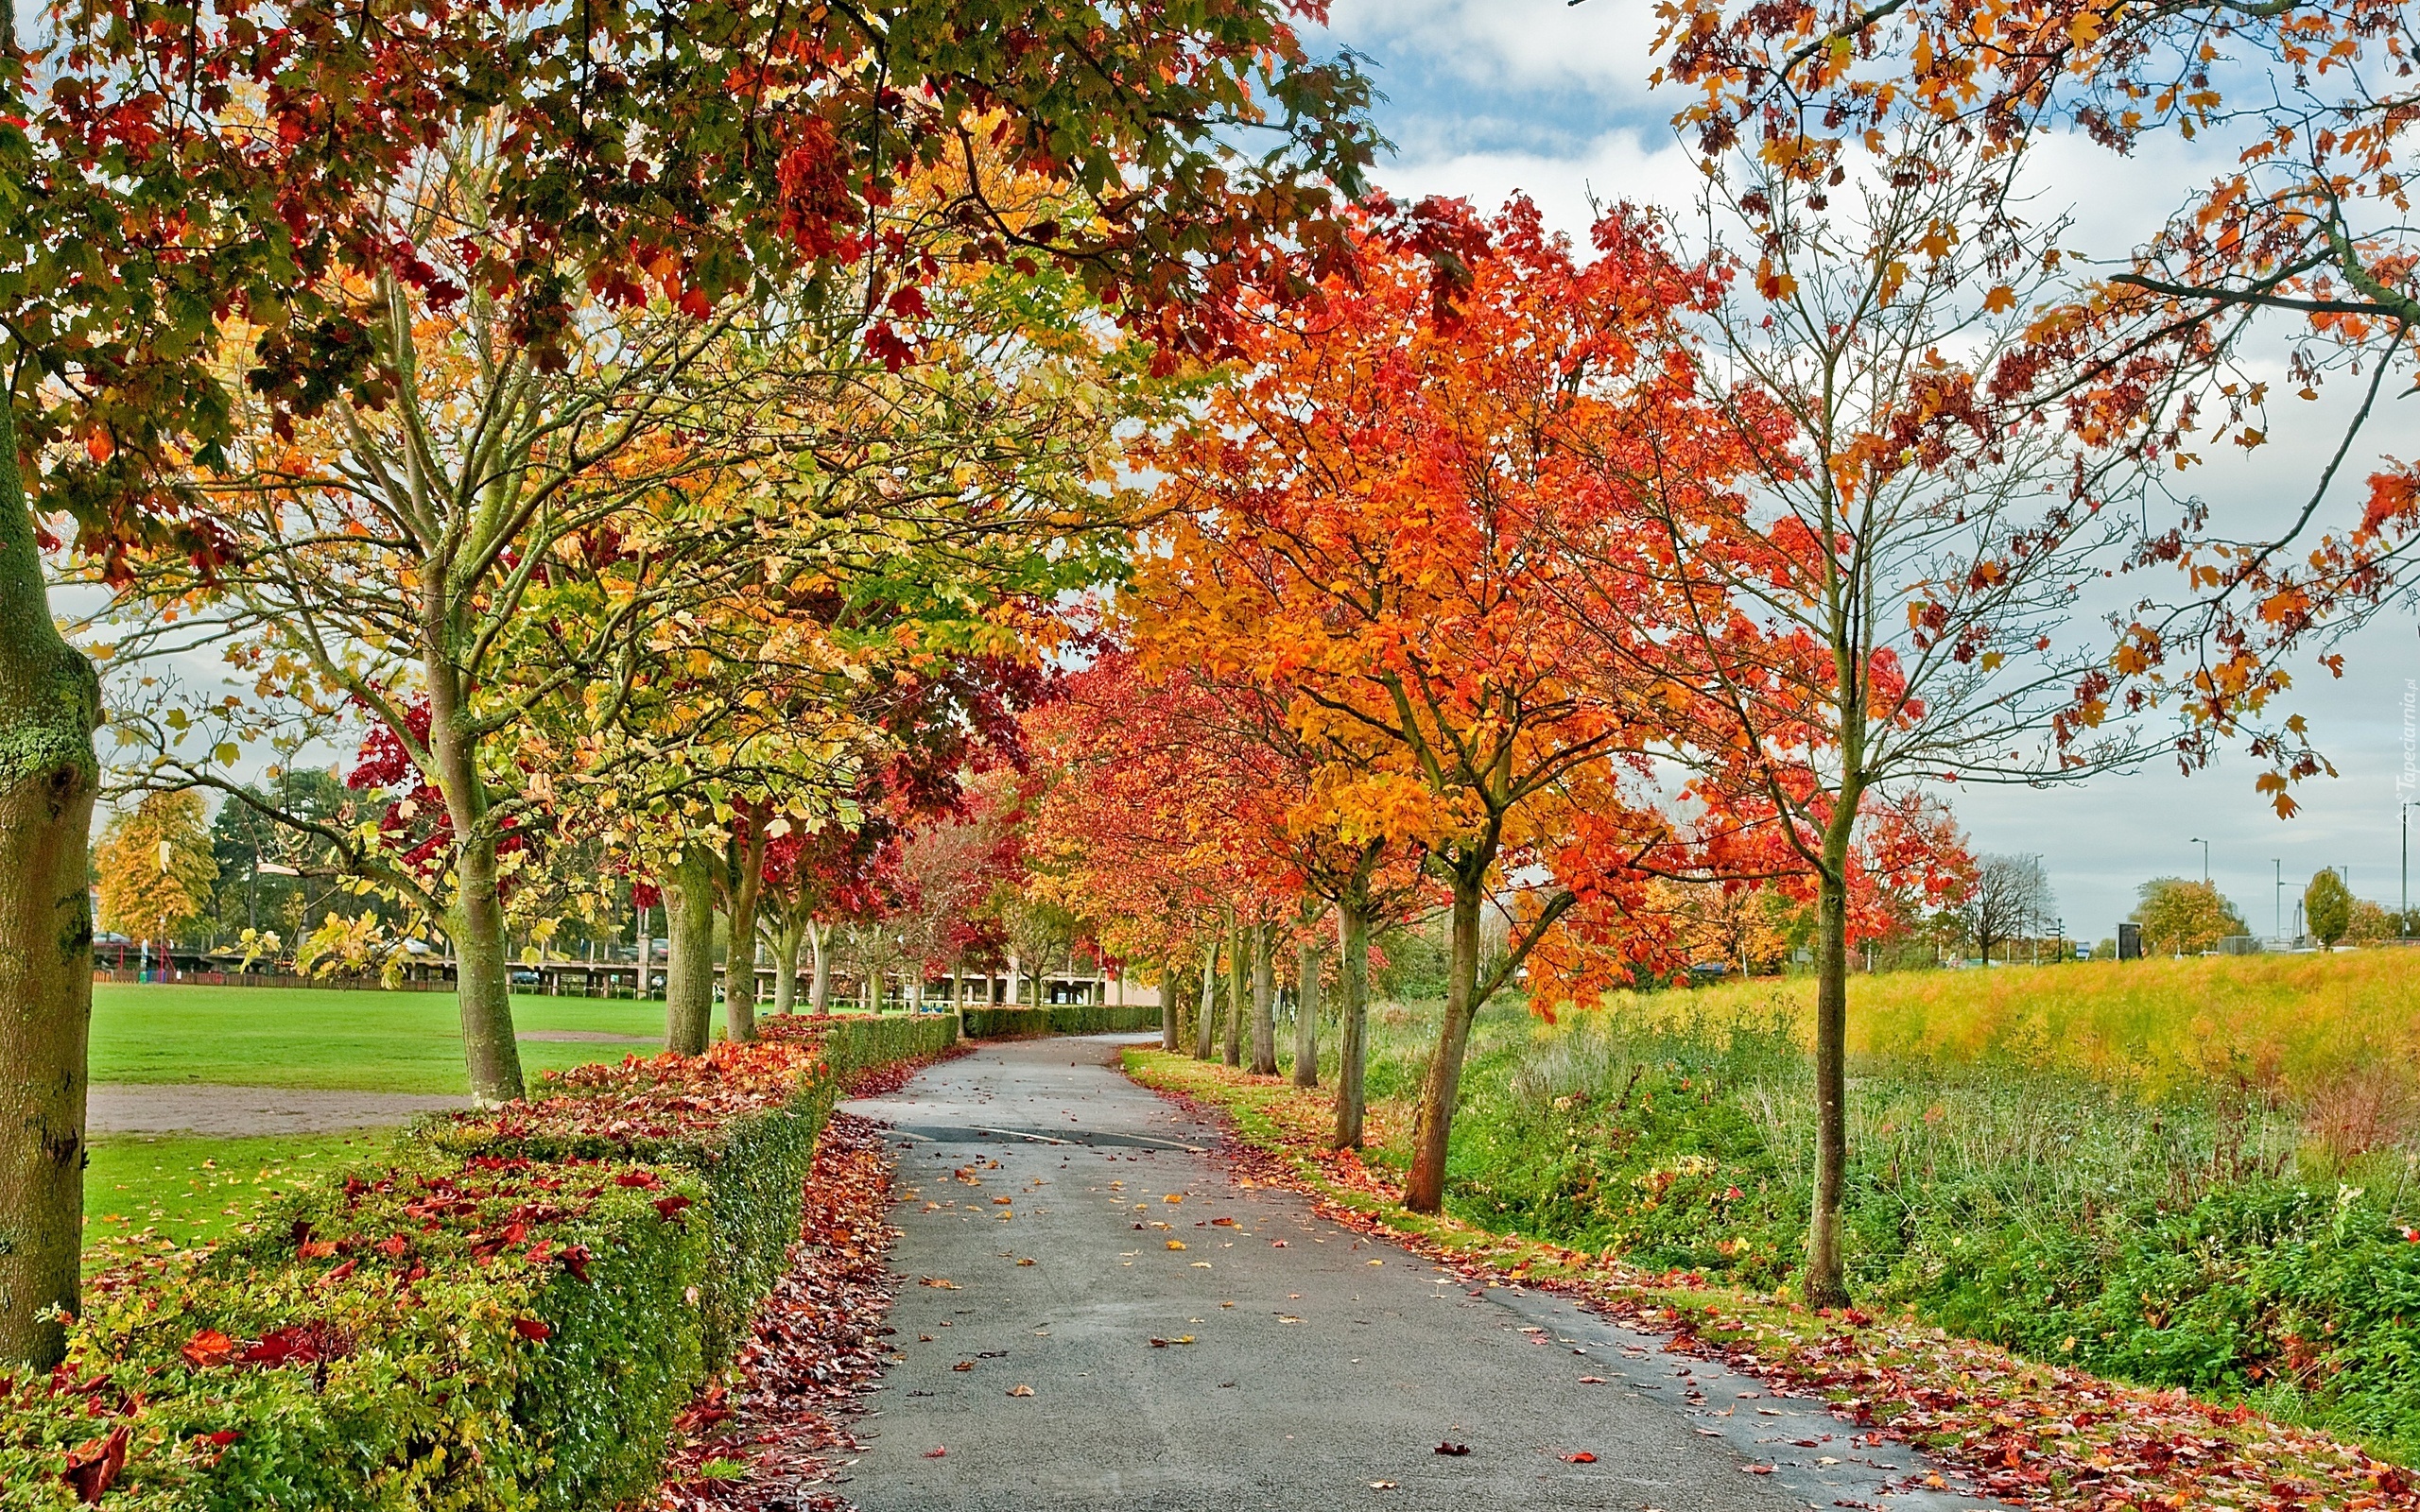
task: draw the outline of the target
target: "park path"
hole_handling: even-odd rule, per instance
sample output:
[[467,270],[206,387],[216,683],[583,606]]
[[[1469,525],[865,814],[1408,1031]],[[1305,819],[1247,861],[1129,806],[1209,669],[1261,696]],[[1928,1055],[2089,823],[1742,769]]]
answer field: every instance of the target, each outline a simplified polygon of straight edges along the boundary
[[1819,1403],[1784,1398],[1717,1365],[1660,1351],[1660,1339],[1610,1326],[1560,1298],[1516,1287],[1476,1288],[1430,1261],[1321,1219],[1302,1195],[1236,1184],[1213,1126],[1132,1083],[1114,1069],[1117,1039],[1000,1042],[927,1070],[896,1093],[846,1105],[887,1125],[898,1167],[896,1349],[844,1493],[866,1512],[1034,1512],[1044,1508],[1423,1509],[1605,1508],[1722,1512],[1842,1505],[1943,1512],[1976,1501],[1918,1488],[1932,1469],[1899,1445],[1864,1446]]
[[98,1083],[88,1089],[87,1129],[93,1135],[189,1133],[218,1136],[245,1136],[332,1133],[404,1123],[422,1113],[469,1107],[467,1097],[209,1084]]

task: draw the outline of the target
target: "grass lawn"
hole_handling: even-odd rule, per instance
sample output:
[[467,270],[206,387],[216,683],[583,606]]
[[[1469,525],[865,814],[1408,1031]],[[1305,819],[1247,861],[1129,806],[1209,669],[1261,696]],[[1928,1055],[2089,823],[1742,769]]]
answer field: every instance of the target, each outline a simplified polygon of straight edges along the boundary
[[86,1175],[85,1206],[90,1260],[100,1262],[112,1243],[141,1237],[187,1244],[222,1237],[253,1212],[263,1201],[290,1190],[296,1182],[372,1154],[390,1138],[391,1130],[376,1129],[350,1133],[245,1138],[186,1136],[100,1136],[94,1141]]
[[[95,1082],[210,1083],[439,1094],[468,1092],[456,999],[446,993],[202,986],[96,984],[89,1065]],[[582,1030],[648,1037],[648,1044],[523,1041],[519,1050],[526,1074],[660,1050],[665,1010],[661,1002],[516,996],[512,1003],[518,1030]]]

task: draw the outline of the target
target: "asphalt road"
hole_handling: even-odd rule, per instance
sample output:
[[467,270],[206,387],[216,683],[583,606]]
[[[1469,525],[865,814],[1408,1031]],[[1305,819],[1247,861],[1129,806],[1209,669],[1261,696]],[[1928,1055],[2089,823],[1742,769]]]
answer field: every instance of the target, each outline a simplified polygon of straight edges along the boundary
[[1922,1486],[1932,1469],[1898,1445],[1864,1446],[1819,1403],[1773,1396],[1754,1380],[1659,1349],[1660,1340],[1610,1326],[1558,1298],[1514,1286],[1478,1287],[1416,1255],[1321,1220],[1296,1194],[1238,1186],[1216,1150],[1217,1133],[1112,1070],[1117,1040],[1063,1040],[998,1043],[928,1071],[895,1094],[848,1107],[890,1125],[899,1170],[897,1349],[843,1493],[867,1512],[1033,1512],[1043,1508],[1424,1509],[1606,1508],[1703,1512],[1867,1505],[1931,1512],[1978,1502]]

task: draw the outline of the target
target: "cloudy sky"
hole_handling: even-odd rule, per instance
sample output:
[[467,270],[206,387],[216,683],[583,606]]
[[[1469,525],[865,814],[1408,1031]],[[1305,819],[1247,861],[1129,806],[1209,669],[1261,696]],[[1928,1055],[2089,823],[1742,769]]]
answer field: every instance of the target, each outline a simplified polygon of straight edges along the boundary
[[[1395,150],[1378,179],[1397,194],[1460,194],[1489,209],[1517,189],[1536,199],[1551,223],[1576,232],[1588,221],[1590,198],[1685,205],[1692,174],[1666,127],[1674,103],[1648,90],[1653,21],[1647,0],[1339,0],[1327,41],[1363,54],[1387,98],[1376,113]],[[2289,929],[2301,883],[2325,865],[2346,868],[2355,893],[2394,906],[2400,886],[2399,799],[2395,782],[2406,762],[2406,696],[2420,670],[2413,621],[2399,613],[2350,638],[2342,680],[2312,665],[2298,670],[2297,698],[2340,775],[2303,784],[2301,815],[2282,822],[2252,792],[2253,764],[2238,760],[2186,778],[2170,765],[2057,790],[1979,789],[1952,796],[1979,850],[2040,852],[2056,886],[2069,934],[2091,941],[2111,935],[2148,876],[2200,875],[2206,838],[2212,875],[2258,933],[2271,931],[2279,869],[2289,881],[2281,912]],[[2082,145],[2046,153],[2038,189],[2045,204],[2075,215],[2075,246],[2121,253],[2205,170],[2180,143],[2120,162]],[[2334,437],[2331,400],[2273,414],[2272,446],[2204,472],[2195,485],[2221,507],[2267,513],[2291,509],[2307,497]],[[2410,454],[2411,399],[2369,431],[2371,450]]]

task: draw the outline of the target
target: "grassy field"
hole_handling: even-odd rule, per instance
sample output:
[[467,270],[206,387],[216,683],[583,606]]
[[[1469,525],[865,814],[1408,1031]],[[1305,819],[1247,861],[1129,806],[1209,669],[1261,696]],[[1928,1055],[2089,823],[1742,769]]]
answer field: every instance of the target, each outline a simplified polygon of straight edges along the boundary
[[[2247,1400],[2274,1416],[2329,1425],[2407,1459],[2420,1457],[2420,952],[1927,972],[1853,981],[1846,1252],[1859,1298],[2041,1358],[2122,1379]],[[1805,1047],[1806,983],[1765,981],[1627,998],[1549,1025],[1510,1003],[1483,1013],[1473,1042],[1449,1166],[1448,1211],[1468,1221],[1662,1269],[1690,1270],[1746,1287],[1787,1290],[1802,1249],[1812,1173],[1812,1097]],[[1415,1004],[1374,1009],[1370,1076],[1376,1163],[1401,1168],[1437,1009]]]
[[[467,1092],[457,1002],[450,993],[294,988],[103,984],[95,986],[90,1068],[96,1082],[147,1083],[192,1082],[437,1094]],[[519,996],[512,1003],[519,1030],[581,1030],[647,1037],[648,1044],[522,1041],[521,1058],[527,1074],[660,1050],[665,1010],[660,1002]]]
[[250,1138],[212,1138],[179,1136],[105,1136],[95,1141],[86,1173],[87,1236],[98,1263],[115,1242],[142,1237],[188,1244],[223,1237],[267,1199],[384,1144],[391,1131],[379,1129],[355,1133]]

